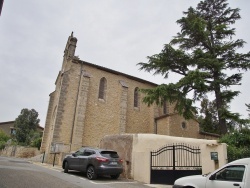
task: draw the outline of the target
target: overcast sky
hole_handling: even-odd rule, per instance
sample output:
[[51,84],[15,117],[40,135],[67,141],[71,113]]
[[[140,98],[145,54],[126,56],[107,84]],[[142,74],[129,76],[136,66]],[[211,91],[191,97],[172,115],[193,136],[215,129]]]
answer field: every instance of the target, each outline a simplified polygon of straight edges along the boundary
[[[172,82],[177,79],[173,76],[166,80],[159,76],[152,76],[152,74],[137,70],[140,68],[135,64],[142,62],[146,62],[146,57],[158,53],[162,50],[164,44],[168,43],[176,33],[180,31],[180,27],[175,22],[183,16],[182,12],[187,10],[191,6],[195,7],[200,0],[76,0],[72,1],[66,0],[5,0],[0,19],[0,66],[1,70],[0,77],[0,122],[16,120],[15,119],[23,108],[33,108],[38,111],[41,122],[41,126],[44,126],[45,122],[49,98],[49,94],[54,91],[55,87],[54,83],[62,64],[64,49],[69,35],[74,31],[74,35],[78,40],[76,52],[80,59],[86,61],[134,76],[159,84]],[[241,51],[246,52],[250,51],[250,26],[249,22],[250,14],[249,10],[250,6],[250,1],[246,0],[230,0],[229,3],[232,8],[240,8],[241,19],[234,26],[236,29],[236,37],[245,40],[247,44]],[[233,111],[238,112],[247,117],[245,103],[250,103],[250,71],[244,74],[242,85],[236,88],[242,92],[234,101],[231,105]]]

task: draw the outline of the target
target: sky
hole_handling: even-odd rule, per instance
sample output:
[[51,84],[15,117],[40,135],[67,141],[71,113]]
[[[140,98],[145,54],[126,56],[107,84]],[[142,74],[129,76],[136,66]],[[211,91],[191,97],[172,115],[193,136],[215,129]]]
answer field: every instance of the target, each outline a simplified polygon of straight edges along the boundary
[[[190,6],[195,7],[201,0],[76,0],[72,1],[66,0],[45,0],[41,1],[27,0],[5,0],[0,18],[0,122],[11,121],[15,120],[18,116],[23,108],[34,109],[39,113],[40,125],[44,127],[47,111],[49,99],[49,94],[55,90],[55,80],[62,66],[63,54],[68,37],[73,30],[75,36],[78,40],[76,54],[82,60],[127,74],[141,78],[158,84],[174,82],[178,79],[175,75],[171,75],[168,79],[139,70],[138,62],[147,62],[146,57],[160,52],[165,44],[169,43],[172,38],[180,31],[180,27],[176,22]],[[246,43],[244,48],[239,51],[245,53],[250,51],[250,27],[249,20],[250,14],[249,10],[250,6],[250,1],[246,0],[228,0],[230,8],[241,8],[240,14],[242,18],[233,25],[236,29],[236,38],[243,39]],[[230,104],[232,111],[240,113],[243,117],[247,117],[247,113],[245,103],[250,103],[250,72],[245,72],[240,86],[232,88],[238,90],[242,93]]]

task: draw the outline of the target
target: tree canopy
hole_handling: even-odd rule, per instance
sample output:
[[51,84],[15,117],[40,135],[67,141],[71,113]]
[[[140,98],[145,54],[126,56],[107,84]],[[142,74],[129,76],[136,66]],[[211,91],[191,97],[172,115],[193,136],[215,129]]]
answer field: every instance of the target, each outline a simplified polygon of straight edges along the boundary
[[250,104],[245,104],[247,108],[247,112],[248,110],[249,114],[248,113],[249,117],[250,119]]
[[206,132],[213,133],[218,133],[218,123],[216,107],[215,101],[210,101],[206,98],[205,98],[201,101],[201,105],[200,114],[197,118],[200,124],[200,126],[201,130]]
[[149,105],[154,103],[161,104],[165,101],[175,104],[175,110],[187,119],[194,118],[197,112],[197,108],[195,106],[195,102],[200,101],[209,94],[213,94],[215,102],[218,120],[218,125],[219,133],[224,134],[228,131],[227,122],[232,121],[236,122],[241,121],[239,113],[234,113],[229,110],[229,105],[232,99],[239,95],[240,92],[231,90],[231,86],[235,85],[239,85],[242,78],[242,71],[247,71],[250,67],[250,52],[244,54],[237,52],[237,49],[242,48],[245,42],[241,39],[234,39],[235,32],[235,28],[231,28],[231,25],[241,18],[239,13],[240,9],[236,8],[233,9],[228,6],[227,0],[204,0],[199,3],[196,8],[191,7],[185,12],[183,17],[176,22],[181,26],[181,31],[171,40],[169,44],[164,45],[163,50],[159,53],[148,57],[148,63],[138,63],[140,70],[144,70],[156,74],[161,74],[167,79],[170,73],[176,73],[182,77],[176,83],[162,84],[153,89],[141,89],[146,95],[143,101]]
[[15,120],[14,126],[16,130],[15,136],[14,136],[17,142],[25,145],[29,145],[31,142],[33,136],[36,131],[40,121],[38,118],[38,112],[37,112],[33,109],[30,110],[25,108],[23,109],[22,109],[20,114]]
[[250,141],[250,130],[247,128],[241,128],[243,129],[233,131],[229,134],[226,134],[221,137],[220,140],[221,143],[225,143],[228,145],[227,150],[228,158],[228,162],[234,161],[234,160],[250,156],[250,151],[249,147]]

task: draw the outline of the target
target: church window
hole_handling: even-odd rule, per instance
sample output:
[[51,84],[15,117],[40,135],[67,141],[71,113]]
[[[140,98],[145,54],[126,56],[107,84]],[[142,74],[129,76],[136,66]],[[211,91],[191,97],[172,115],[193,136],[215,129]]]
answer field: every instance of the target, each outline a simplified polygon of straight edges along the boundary
[[182,122],[181,125],[182,128],[185,129],[187,128],[186,122]]
[[134,107],[139,107],[139,89],[137,86],[134,91]]
[[167,114],[167,102],[165,100],[163,103],[163,114]]
[[102,77],[104,78],[101,78],[99,88],[99,94],[98,98],[101,99],[105,100],[106,94],[107,82],[106,78]]

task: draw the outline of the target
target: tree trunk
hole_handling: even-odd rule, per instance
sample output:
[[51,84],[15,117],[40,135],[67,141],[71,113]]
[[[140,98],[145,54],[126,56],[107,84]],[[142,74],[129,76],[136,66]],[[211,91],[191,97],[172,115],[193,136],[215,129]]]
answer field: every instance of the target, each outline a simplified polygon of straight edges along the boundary
[[223,112],[222,112],[224,107],[222,98],[221,97],[221,93],[219,85],[218,87],[217,85],[215,89],[216,105],[218,114],[219,124],[219,130],[220,134],[225,134],[227,133],[227,129],[226,120],[223,116]]

